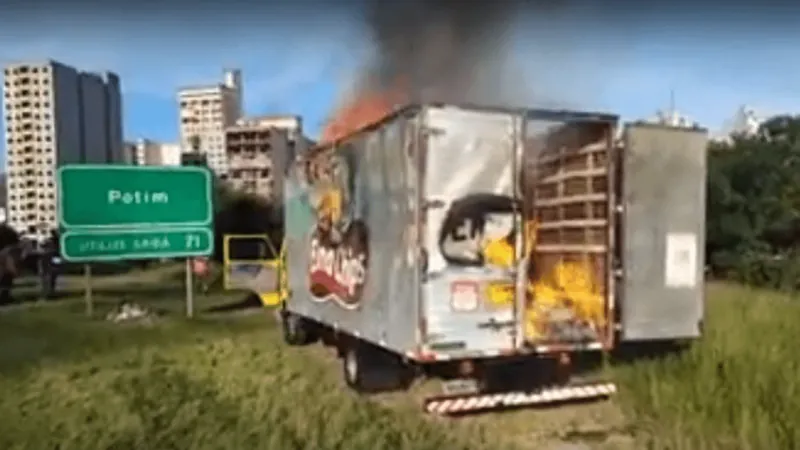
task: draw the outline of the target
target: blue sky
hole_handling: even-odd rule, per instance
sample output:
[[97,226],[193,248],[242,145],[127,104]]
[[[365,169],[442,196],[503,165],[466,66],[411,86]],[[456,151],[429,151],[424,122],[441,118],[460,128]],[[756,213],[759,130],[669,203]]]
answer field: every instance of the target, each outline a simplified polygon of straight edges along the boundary
[[[219,81],[223,67],[240,67],[244,72],[246,112],[250,114],[293,113],[302,114],[309,133],[314,136],[338,97],[353,79],[370,50],[368,35],[357,21],[334,12],[262,23],[234,14],[211,17],[202,15],[179,22],[168,16],[152,16],[147,21],[129,20],[122,13],[101,19],[64,15],[39,15],[35,34],[23,21],[0,16],[0,65],[12,60],[50,57],[85,70],[110,69],[120,74],[123,82],[125,136],[172,140],[177,136],[176,90],[181,86]],[[596,10],[584,8],[564,12],[543,20],[522,19],[514,34],[513,54],[518,73],[525,81],[525,93],[518,98],[526,103],[615,112],[630,120],[645,117],[668,105],[673,90],[678,109],[711,129],[718,129],[740,104],[748,104],[767,113],[800,111],[800,28],[778,20],[768,27],[763,20],[741,25],[692,22],[629,20],[594,21]]]

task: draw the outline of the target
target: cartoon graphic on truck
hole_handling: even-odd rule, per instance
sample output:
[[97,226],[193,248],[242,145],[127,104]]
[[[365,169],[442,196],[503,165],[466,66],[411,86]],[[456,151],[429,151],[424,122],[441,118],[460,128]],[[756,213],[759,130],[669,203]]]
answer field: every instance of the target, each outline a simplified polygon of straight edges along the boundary
[[[700,335],[703,316],[703,264],[706,131],[644,124],[627,124],[621,145],[616,142],[618,118],[609,114],[429,104],[403,107],[374,124],[334,142],[315,147],[298,160],[285,184],[286,254],[289,294],[280,311],[286,343],[300,345],[318,341],[336,347],[343,362],[343,374],[347,385],[364,393],[404,387],[419,373],[444,377],[445,393],[425,400],[426,411],[448,414],[611,395],[616,387],[606,380],[570,381],[570,361],[578,353],[609,351],[623,344],[694,339]],[[493,382],[509,371],[547,382],[525,388]],[[693,256],[681,259],[672,257],[678,250]]]
[[332,300],[349,309],[358,308],[366,281],[369,258],[368,243],[368,231],[362,219],[356,216],[356,211],[350,207],[354,201],[353,175],[346,160],[338,155],[332,154],[307,165],[308,172],[305,178],[310,194],[308,198],[317,219],[310,239],[308,277],[309,289],[313,299],[322,302]]
[[[596,340],[604,327],[603,298],[597,291],[597,284],[581,264],[564,262],[558,264],[550,273],[545,275],[529,270],[526,285],[525,300],[527,307],[525,334],[541,340],[549,335],[553,341]],[[514,212],[522,210],[522,203],[509,197],[491,194],[473,194],[453,202],[445,218],[440,239],[440,251],[450,265],[466,267],[485,267],[497,271],[514,270],[515,233]],[[487,285],[487,299],[494,305],[510,305],[514,298],[515,287],[512,282]],[[535,243],[536,224],[534,219],[524,223],[526,244],[523,248],[532,250]]]

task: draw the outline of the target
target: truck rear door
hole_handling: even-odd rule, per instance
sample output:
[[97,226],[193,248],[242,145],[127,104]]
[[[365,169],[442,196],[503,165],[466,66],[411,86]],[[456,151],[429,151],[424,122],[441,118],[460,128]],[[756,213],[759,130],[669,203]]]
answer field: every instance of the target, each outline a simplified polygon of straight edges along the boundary
[[707,132],[701,129],[677,128],[650,124],[636,124],[626,126],[621,177],[622,185],[622,263],[624,274],[620,284],[622,294],[621,305],[622,341],[665,340],[699,337],[703,312],[704,289],[703,280],[705,237],[706,162]]
[[427,262],[422,289],[422,316],[425,323],[425,340],[429,351],[450,356],[489,356],[500,351],[514,348],[515,337],[514,272],[521,215],[519,201],[515,197],[516,170],[515,141],[517,122],[513,114],[451,107],[430,107],[425,110],[426,154],[423,158],[424,240]]

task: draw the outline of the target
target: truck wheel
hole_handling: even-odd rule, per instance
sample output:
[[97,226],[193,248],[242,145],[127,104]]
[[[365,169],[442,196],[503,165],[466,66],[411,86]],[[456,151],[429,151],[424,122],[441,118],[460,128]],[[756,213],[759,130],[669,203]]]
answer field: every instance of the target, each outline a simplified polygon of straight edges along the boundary
[[407,388],[413,378],[411,370],[398,358],[379,349],[375,349],[366,344],[356,343],[347,346],[342,352],[343,374],[346,384],[355,391],[361,393],[375,393],[399,390]]
[[296,315],[285,311],[282,315],[281,320],[283,336],[285,343],[292,346],[300,346],[310,344],[313,340],[311,331],[307,321]]

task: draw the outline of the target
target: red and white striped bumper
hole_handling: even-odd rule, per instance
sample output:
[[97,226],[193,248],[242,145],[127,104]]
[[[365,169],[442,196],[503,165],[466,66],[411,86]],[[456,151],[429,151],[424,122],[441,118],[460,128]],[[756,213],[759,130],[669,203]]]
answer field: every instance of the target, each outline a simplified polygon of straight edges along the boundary
[[427,413],[443,415],[451,415],[485,411],[494,409],[540,405],[568,401],[585,400],[608,397],[616,393],[616,386],[612,383],[597,383],[572,386],[551,387],[533,392],[513,392],[493,394],[478,394],[430,397],[424,401],[424,408]]

